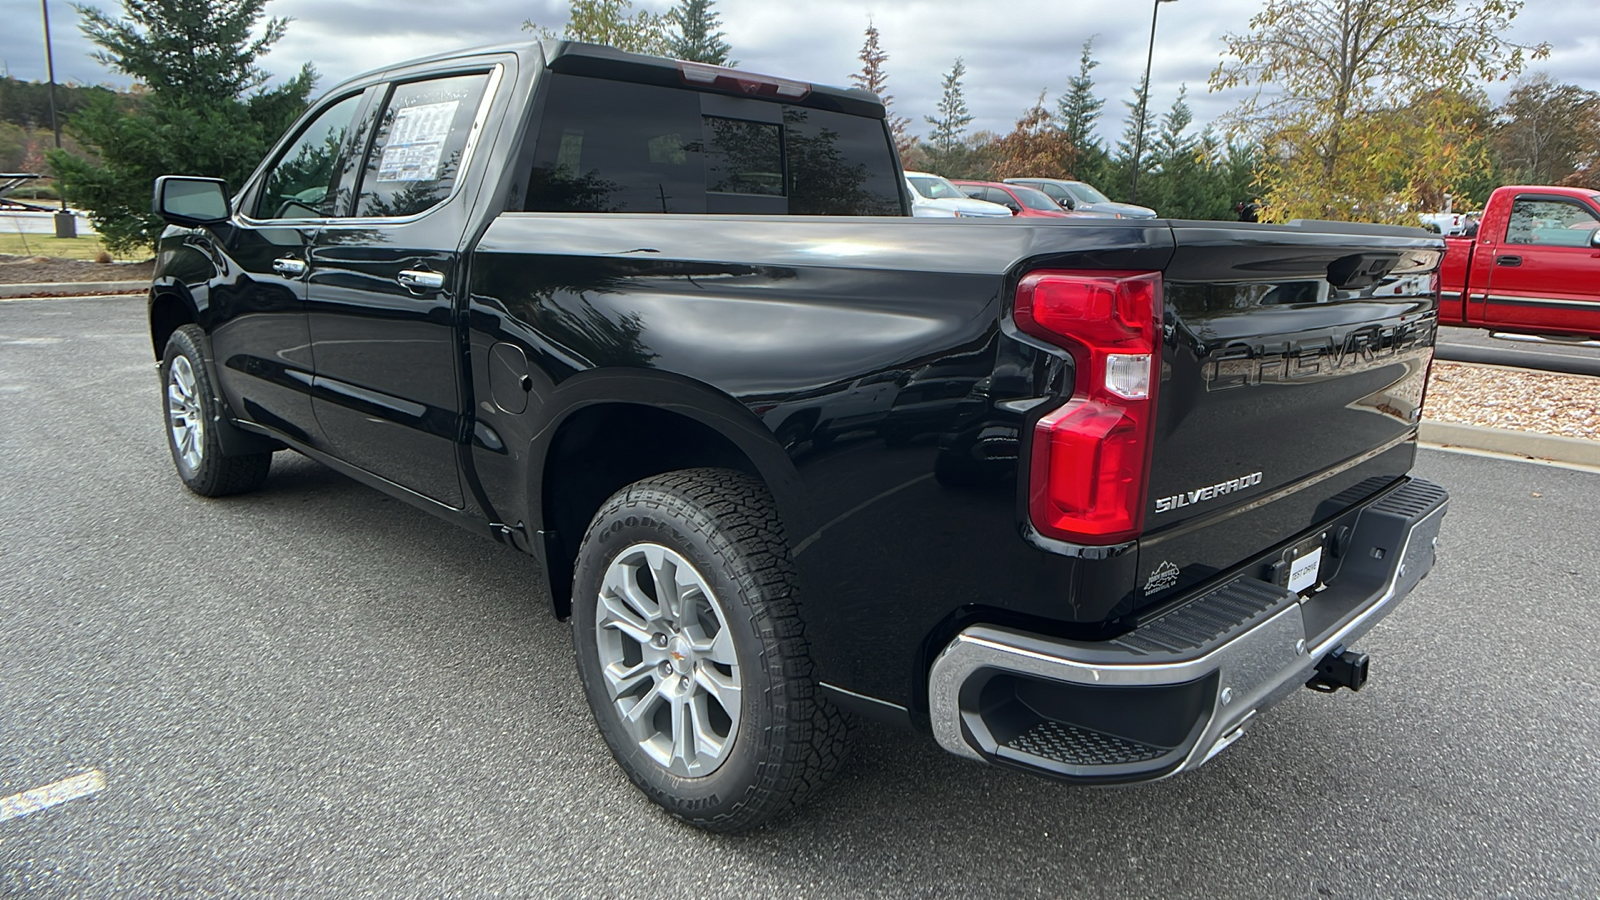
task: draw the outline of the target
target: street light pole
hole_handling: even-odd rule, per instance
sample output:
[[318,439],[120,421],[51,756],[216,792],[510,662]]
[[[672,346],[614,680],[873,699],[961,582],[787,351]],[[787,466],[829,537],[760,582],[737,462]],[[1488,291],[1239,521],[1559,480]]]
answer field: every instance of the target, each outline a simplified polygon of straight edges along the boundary
[[[48,93],[52,128],[56,150],[60,150],[62,146],[56,99],[56,82],[53,65],[53,54],[48,11],[48,0],[41,0],[41,9],[43,22],[49,84]],[[76,236],[76,221],[67,210],[64,193],[59,183],[56,186],[61,209],[55,216],[55,230],[57,238],[70,238]]]
[[1146,127],[1149,92],[1157,20],[1160,4],[1167,2],[1175,2],[1175,0],[1154,0],[1146,68],[1139,105],[1138,126],[1132,176],[1130,202],[1136,202],[1143,145]]

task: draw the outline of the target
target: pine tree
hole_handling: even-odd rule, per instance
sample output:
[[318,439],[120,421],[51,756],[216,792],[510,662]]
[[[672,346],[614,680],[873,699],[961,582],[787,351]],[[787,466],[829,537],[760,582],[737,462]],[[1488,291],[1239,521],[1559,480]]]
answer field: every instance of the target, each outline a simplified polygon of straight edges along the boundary
[[1193,121],[1192,111],[1186,102],[1187,85],[1180,85],[1180,91],[1171,108],[1162,118],[1159,130],[1150,146],[1159,159],[1171,159],[1193,154],[1197,143],[1196,136],[1183,134]]
[[[1122,137],[1118,142],[1112,164],[1112,184],[1100,186],[1115,200],[1125,200],[1131,195],[1136,152],[1139,154],[1138,166],[1141,180],[1149,171],[1150,154],[1140,152],[1141,148],[1148,149],[1152,143],[1153,121],[1146,115],[1140,115],[1147,96],[1144,80],[1133,89],[1134,100],[1122,101],[1128,113]],[[1143,127],[1142,141],[1140,130],[1141,123]]]
[[935,153],[947,158],[954,156],[964,148],[966,128],[973,120],[964,99],[961,79],[966,72],[963,59],[957,57],[950,72],[942,80],[942,96],[938,106],[939,118],[925,117],[925,121],[934,127],[928,138]]
[[731,47],[724,39],[725,35],[720,29],[720,16],[711,9],[715,0],[680,0],[679,4],[666,14],[676,32],[668,38],[668,51],[671,56],[678,59],[722,66],[737,66],[737,61],[730,59]]
[[1091,72],[1100,63],[1092,57],[1093,37],[1083,43],[1078,74],[1069,81],[1068,91],[1059,98],[1057,104],[1057,116],[1061,128],[1080,157],[1101,146],[1093,131],[1105,101],[1093,94],[1094,82]]
[[851,85],[876,95],[885,106],[887,123],[898,152],[903,156],[916,140],[916,136],[909,134],[910,118],[895,115],[892,110],[893,96],[887,92],[887,75],[882,66],[889,58],[889,54],[881,49],[880,32],[870,20],[865,32],[865,40],[858,57],[862,62],[862,70],[850,76]]
[[271,18],[259,27],[267,0],[125,0],[125,14],[117,19],[92,7],[79,7],[82,31],[101,49],[94,57],[110,68],[133,77],[146,88],[138,104],[122,104],[110,93],[91,99],[69,124],[76,137],[100,158],[97,162],[51,150],[48,162],[72,203],[88,210],[107,247],[117,253],[152,244],[164,226],[149,210],[153,178],[166,173],[220,177],[236,188],[241,185],[278,137],[303,111],[317,75],[309,64],[277,88],[264,88],[271,77],[256,64],[285,33],[288,19]]

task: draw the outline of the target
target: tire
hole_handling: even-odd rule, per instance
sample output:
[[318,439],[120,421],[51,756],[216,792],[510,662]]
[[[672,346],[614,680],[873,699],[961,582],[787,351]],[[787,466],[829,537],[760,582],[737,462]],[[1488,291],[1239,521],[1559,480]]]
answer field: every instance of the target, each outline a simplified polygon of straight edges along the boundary
[[574,577],[573,628],[579,674],[597,724],[614,757],[636,787],[677,819],[710,831],[749,831],[789,812],[822,785],[846,752],[848,726],[843,713],[822,697],[812,676],[812,661],[793,591],[793,569],[770,495],[758,480],[733,470],[690,468],[637,482],[613,495],[594,517],[581,545]]
[[201,496],[216,497],[252,492],[262,486],[269,473],[272,456],[270,452],[233,456],[223,454],[217,435],[220,418],[220,400],[210,380],[202,351],[206,338],[199,326],[188,324],[176,329],[168,340],[160,369],[168,446],[177,472],[186,487]]

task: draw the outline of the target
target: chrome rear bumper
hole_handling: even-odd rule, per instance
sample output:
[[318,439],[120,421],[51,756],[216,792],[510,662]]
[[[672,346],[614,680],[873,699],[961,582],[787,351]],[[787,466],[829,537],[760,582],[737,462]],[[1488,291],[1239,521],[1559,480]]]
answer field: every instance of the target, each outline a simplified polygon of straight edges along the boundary
[[1099,782],[1147,781],[1198,766],[1235,741],[1253,716],[1311,678],[1320,659],[1360,638],[1414,588],[1432,567],[1440,523],[1447,509],[1448,494],[1438,486],[1416,478],[1361,508],[1340,556],[1338,572],[1319,592],[1305,599],[1248,574],[1205,591],[1117,639],[1103,642],[1066,642],[1006,628],[979,625],[966,628],[940,653],[929,674],[929,703],[933,731],[940,744],[957,755],[1021,767],[1072,780]]

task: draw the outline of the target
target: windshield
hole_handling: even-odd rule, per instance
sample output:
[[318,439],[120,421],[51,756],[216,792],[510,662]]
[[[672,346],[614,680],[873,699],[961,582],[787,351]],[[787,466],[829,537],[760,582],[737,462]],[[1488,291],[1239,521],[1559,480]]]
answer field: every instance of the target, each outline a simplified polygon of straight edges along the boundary
[[1075,182],[1069,182],[1066,186],[1081,202],[1096,203],[1112,202],[1106,196],[1087,184]]
[[1059,212],[1061,208],[1058,204],[1040,191],[1032,188],[1013,184],[1010,188],[1013,195],[1025,206],[1030,209],[1046,211]]
[[948,181],[938,176],[920,175],[916,176],[907,176],[907,179],[921,196],[927,199],[942,200],[948,199],[955,200],[962,200],[969,199],[966,194],[961,191]]

